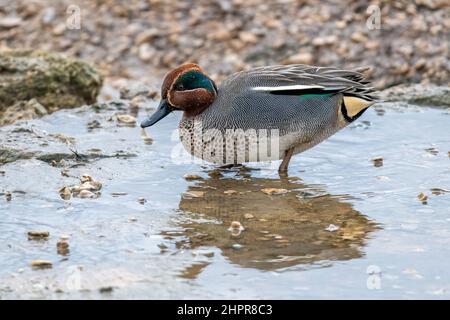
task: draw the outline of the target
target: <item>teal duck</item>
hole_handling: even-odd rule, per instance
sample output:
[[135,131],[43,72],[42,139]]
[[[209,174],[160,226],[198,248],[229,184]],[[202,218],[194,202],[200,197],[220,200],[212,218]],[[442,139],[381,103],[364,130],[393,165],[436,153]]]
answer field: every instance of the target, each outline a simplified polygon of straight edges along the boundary
[[155,113],[141,123],[141,127],[145,128],[153,125],[173,111],[183,111],[184,113],[179,125],[180,139],[189,153],[207,161],[223,165],[257,161],[282,160],[279,171],[286,174],[291,157],[318,144],[357,119],[375,102],[376,98],[373,91],[363,74],[366,69],[346,70],[328,67],[317,67],[297,64],[261,67],[236,73],[225,79],[219,87],[197,64],[187,63],[176,68],[168,73],[164,79],[161,92],[162,99]]

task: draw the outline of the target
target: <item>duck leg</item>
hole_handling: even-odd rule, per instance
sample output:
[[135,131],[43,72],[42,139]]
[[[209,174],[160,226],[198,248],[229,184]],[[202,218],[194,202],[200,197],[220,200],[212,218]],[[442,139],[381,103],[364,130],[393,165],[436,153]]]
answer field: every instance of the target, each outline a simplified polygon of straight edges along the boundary
[[285,151],[285,154],[281,163],[278,170],[279,174],[287,174],[289,163],[294,151],[294,147],[291,148]]

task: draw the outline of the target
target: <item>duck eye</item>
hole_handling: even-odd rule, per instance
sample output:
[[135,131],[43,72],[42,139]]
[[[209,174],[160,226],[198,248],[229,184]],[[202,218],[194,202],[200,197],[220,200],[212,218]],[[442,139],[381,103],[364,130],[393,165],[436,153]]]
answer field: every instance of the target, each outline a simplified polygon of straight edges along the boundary
[[176,89],[180,91],[183,90],[184,90],[184,85],[183,84],[179,84]]

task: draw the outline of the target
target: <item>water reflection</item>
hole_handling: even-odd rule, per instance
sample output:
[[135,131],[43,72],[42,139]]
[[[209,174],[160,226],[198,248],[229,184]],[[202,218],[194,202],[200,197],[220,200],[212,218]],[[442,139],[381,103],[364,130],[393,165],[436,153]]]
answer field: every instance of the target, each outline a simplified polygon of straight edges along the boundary
[[[241,171],[235,175],[223,177],[219,174],[209,174],[208,178],[193,182],[184,195],[179,205],[182,214],[178,223],[184,230],[177,243],[178,248],[197,249],[201,247],[216,247],[221,249],[223,255],[232,262],[243,267],[272,270],[300,265],[307,266],[317,262],[355,259],[363,256],[363,248],[370,233],[378,228],[377,224],[369,220],[348,202],[348,196],[329,195],[323,186],[307,186],[297,178],[270,179],[253,177],[249,174]],[[237,236],[228,230],[233,221],[239,221],[246,229]],[[275,188],[283,194],[271,195],[260,191],[267,188]]]

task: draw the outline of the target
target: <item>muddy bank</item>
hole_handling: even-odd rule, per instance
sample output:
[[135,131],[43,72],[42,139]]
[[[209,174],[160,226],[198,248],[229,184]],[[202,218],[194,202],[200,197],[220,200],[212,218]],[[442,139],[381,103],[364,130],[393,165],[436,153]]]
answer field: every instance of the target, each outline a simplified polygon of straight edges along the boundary
[[[12,2],[5,2],[0,12],[0,37],[3,45],[16,48],[25,46],[66,53],[70,56],[88,58],[98,63],[107,74],[112,76],[156,79],[178,64],[188,61],[197,62],[217,80],[235,71],[263,65],[294,63],[351,68],[361,66],[373,66],[373,78],[377,87],[381,88],[407,82],[437,83],[447,85],[449,81],[449,17],[450,9],[446,0],[418,1],[368,1],[355,0],[326,2],[317,0],[301,1],[290,0],[280,1],[241,0],[199,1],[133,1],[124,3],[117,0],[90,1],[86,0],[66,0],[57,2],[20,0]],[[68,6],[76,6],[80,9],[79,28],[67,27],[67,21],[73,21],[74,10],[67,12]],[[369,4],[378,6],[369,10]],[[379,19],[373,18],[379,12]]]

